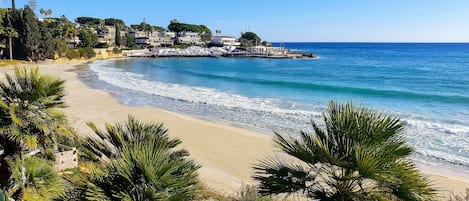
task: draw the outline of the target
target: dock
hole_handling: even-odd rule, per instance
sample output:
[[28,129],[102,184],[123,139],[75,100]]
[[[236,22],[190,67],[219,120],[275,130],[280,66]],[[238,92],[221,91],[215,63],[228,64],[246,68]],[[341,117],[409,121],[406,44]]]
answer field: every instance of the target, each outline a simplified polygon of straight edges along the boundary
[[158,48],[135,50],[131,50],[123,52],[124,56],[133,57],[212,57],[216,58],[221,57],[249,58],[256,58],[279,59],[291,59],[310,58],[314,59],[318,57],[315,54],[311,53],[292,52],[286,51],[280,53],[274,53],[264,52],[260,53],[256,52],[240,51],[235,51],[229,52],[221,48],[210,48],[194,47],[190,47],[185,49],[169,48]]

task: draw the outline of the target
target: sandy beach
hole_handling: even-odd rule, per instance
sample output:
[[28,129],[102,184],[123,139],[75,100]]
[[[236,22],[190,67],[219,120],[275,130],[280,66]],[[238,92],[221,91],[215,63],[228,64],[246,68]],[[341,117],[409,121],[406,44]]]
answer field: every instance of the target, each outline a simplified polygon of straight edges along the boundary
[[[191,157],[202,166],[199,172],[201,180],[209,187],[222,193],[230,194],[235,192],[243,184],[251,184],[252,164],[274,151],[274,147],[271,141],[270,136],[245,129],[199,119],[150,107],[134,107],[123,105],[108,92],[90,88],[79,80],[74,70],[78,64],[85,64],[84,60],[57,64],[39,65],[41,73],[54,75],[66,80],[66,102],[68,107],[64,110],[72,127],[81,135],[88,135],[92,133],[85,123],[91,121],[102,127],[106,122],[113,123],[125,121],[129,114],[143,121],[164,122],[172,137],[178,138],[183,141],[182,146],[191,153]],[[466,187],[469,187],[469,181],[453,175],[448,175],[429,168],[422,168],[423,172],[432,180],[436,187],[445,196],[450,189],[457,193],[464,192]],[[0,68],[2,72],[11,72],[11,67]]]

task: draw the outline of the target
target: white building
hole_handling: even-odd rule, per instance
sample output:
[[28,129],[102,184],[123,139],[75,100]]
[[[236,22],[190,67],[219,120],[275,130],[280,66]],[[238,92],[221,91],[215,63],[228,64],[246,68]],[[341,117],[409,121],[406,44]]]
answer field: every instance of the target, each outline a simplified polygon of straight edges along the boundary
[[274,56],[283,56],[288,54],[288,50],[286,48],[280,47],[272,47],[258,46],[254,46],[252,47],[248,47],[246,50],[247,53],[251,55],[257,55]]
[[68,48],[76,48],[80,42],[80,41],[79,37],[73,37],[71,38],[66,38],[65,41],[67,45]]
[[201,37],[199,33],[193,32],[187,32],[183,31],[185,32],[180,32],[178,36],[178,40],[180,43],[189,44],[201,44],[203,43]]
[[225,46],[239,46],[240,44],[241,43],[237,41],[237,38],[228,36],[212,36],[211,39],[211,43],[217,44]]
[[105,26],[101,28],[100,27],[97,31],[98,37],[98,43],[106,43],[109,45],[113,45],[115,44],[115,40],[116,28],[113,26]]

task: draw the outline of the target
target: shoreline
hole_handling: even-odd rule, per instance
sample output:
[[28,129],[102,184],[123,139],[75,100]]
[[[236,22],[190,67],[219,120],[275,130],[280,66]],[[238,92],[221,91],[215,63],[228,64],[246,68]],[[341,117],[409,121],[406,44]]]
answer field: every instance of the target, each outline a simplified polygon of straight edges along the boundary
[[[41,73],[58,76],[66,81],[66,103],[68,107],[64,109],[71,126],[81,135],[91,135],[91,130],[84,124],[88,121],[94,122],[97,126],[102,128],[106,122],[113,123],[125,121],[129,114],[142,121],[163,122],[168,129],[171,137],[177,137],[183,141],[182,146],[190,152],[190,157],[203,166],[199,172],[200,178],[209,188],[225,194],[231,194],[237,191],[241,184],[252,184],[251,175],[253,171],[251,167],[253,163],[269,154],[274,154],[274,148],[270,136],[266,133],[251,130],[237,125],[197,118],[164,110],[156,107],[144,107],[128,106],[123,104],[108,92],[104,90],[90,88],[77,77],[76,69],[91,61],[86,60],[47,64],[38,64]],[[449,175],[443,169],[425,167],[417,164],[420,170],[432,180],[442,196],[447,196],[448,189],[458,193],[465,192],[465,188],[469,186],[469,181],[461,178],[457,174]],[[0,72],[11,72],[12,67],[3,67]]]

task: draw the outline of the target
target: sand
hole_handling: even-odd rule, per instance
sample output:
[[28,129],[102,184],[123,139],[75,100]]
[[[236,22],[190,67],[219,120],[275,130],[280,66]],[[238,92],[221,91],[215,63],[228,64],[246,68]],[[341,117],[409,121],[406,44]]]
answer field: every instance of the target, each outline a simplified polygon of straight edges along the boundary
[[[68,107],[64,110],[72,127],[81,135],[89,135],[93,132],[86,126],[86,122],[91,121],[102,127],[106,122],[113,123],[125,121],[129,114],[142,121],[155,122],[163,122],[169,130],[171,136],[183,140],[182,147],[186,149],[191,153],[191,157],[202,166],[199,172],[201,181],[211,188],[221,193],[230,194],[235,193],[242,184],[253,184],[251,177],[253,172],[252,165],[258,160],[274,152],[275,148],[271,140],[270,136],[245,129],[199,119],[151,107],[135,107],[123,105],[108,92],[90,88],[79,80],[74,70],[76,65],[85,63],[84,60],[57,64],[40,65],[40,72],[47,74],[54,75],[66,80],[66,103]],[[441,190],[442,195],[447,195],[449,190],[453,190],[457,193],[464,192],[466,187],[469,187],[469,180],[452,175],[447,175],[430,168],[422,168],[423,172],[432,180],[436,188]],[[4,72],[11,72],[12,67],[0,69]]]

